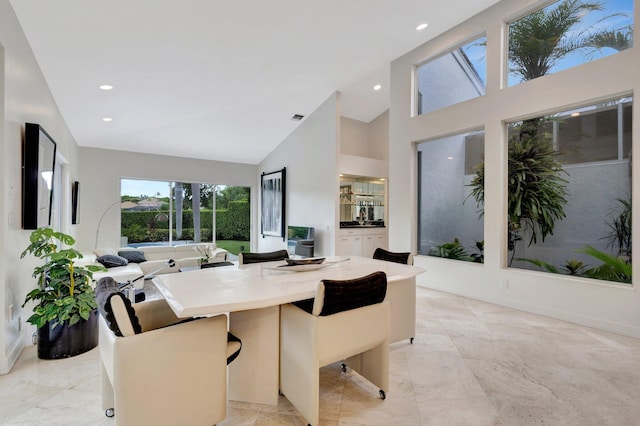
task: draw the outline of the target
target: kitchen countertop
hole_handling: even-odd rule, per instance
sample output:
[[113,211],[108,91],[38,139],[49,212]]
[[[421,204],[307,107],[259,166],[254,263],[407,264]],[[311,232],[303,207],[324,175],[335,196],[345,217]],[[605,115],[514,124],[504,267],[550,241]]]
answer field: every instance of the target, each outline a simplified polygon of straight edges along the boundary
[[383,222],[366,223],[362,225],[355,221],[351,222],[340,222],[340,228],[384,228],[385,226]]

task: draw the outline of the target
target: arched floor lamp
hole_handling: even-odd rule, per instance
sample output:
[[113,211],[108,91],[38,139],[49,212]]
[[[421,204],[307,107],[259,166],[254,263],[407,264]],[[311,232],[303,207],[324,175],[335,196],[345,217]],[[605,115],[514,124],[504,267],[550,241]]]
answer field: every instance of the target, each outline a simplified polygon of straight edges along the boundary
[[97,249],[98,247],[98,243],[99,231],[100,231],[103,220],[110,209],[117,205],[121,204],[121,200],[118,200],[107,207],[101,216],[98,223],[96,231],[96,235],[94,248]]

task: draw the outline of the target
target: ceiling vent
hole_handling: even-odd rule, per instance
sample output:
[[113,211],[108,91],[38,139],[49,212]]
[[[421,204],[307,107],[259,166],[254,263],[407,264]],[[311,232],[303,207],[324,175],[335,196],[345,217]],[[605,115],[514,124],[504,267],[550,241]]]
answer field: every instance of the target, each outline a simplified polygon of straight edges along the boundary
[[291,120],[296,121],[301,121],[304,117],[305,116],[298,114],[296,114],[291,117]]

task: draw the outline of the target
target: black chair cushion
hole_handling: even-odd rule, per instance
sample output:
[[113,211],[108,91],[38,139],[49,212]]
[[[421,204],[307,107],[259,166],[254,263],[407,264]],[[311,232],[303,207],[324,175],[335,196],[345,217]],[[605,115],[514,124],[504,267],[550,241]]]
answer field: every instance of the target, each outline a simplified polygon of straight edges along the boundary
[[248,264],[266,262],[288,259],[289,257],[288,251],[283,249],[277,251],[262,253],[252,253],[250,252],[242,253],[242,264]]
[[385,250],[381,248],[377,248],[373,255],[373,259],[388,261],[403,264],[407,264],[410,253],[408,252],[392,252]]
[[227,342],[238,342],[240,346],[238,350],[237,350],[227,357],[227,365],[228,365],[237,358],[241,351],[242,347],[242,341],[236,336],[229,332],[228,331],[227,338]]
[[[378,271],[363,277],[349,280],[322,280],[319,285],[318,294],[314,302],[312,313],[321,316],[326,316],[345,311],[379,303],[385,300],[387,285],[387,278],[385,272]],[[303,300],[302,305],[306,304]]]

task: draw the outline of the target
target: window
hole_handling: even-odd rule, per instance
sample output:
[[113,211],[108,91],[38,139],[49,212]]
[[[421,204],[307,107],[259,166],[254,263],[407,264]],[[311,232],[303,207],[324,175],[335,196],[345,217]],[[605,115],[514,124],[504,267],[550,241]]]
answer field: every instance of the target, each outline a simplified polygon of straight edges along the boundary
[[212,242],[234,254],[249,248],[250,234],[250,188],[209,184],[121,179],[121,235],[124,245],[135,246],[162,244]]
[[509,266],[518,268],[539,270],[627,283],[631,283],[631,165],[630,161],[632,98],[628,97],[588,106],[577,110],[559,112],[550,116],[537,117],[509,124],[508,170]]
[[606,103],[571,111],[568,116],[558,117],[554,124],[554,133],[557,143],[557,149],[561,154],[564,164],[573,164],[589,162],[613,160],[621,160],[629,157],[631,152],[632,103],[630,97]]
[[509,72],[508,85],[511,86],[613,54],[632,47],[633,36],[633,0],[607,0],[600,2],[585,2],[573,0],[561,0],[527,15],[509,24],[508,61]]
[[422,114],[457,103],[465,101],[485,94],[486,64],[486,37],[483,36],[452,51],[417,67],[417,82],[418,96],[417,115]]
[[[469,261],[483,262],[483,220],[474,202],[464,202],[470,197],[472,189],[471,183],[475,176],[468,173],[467,169],[474,170],[481,164],[484,150],[484,131],[475,131],[418,144],[419,196],[419,254]],[[482,187],[482,182],[477,184]]]

